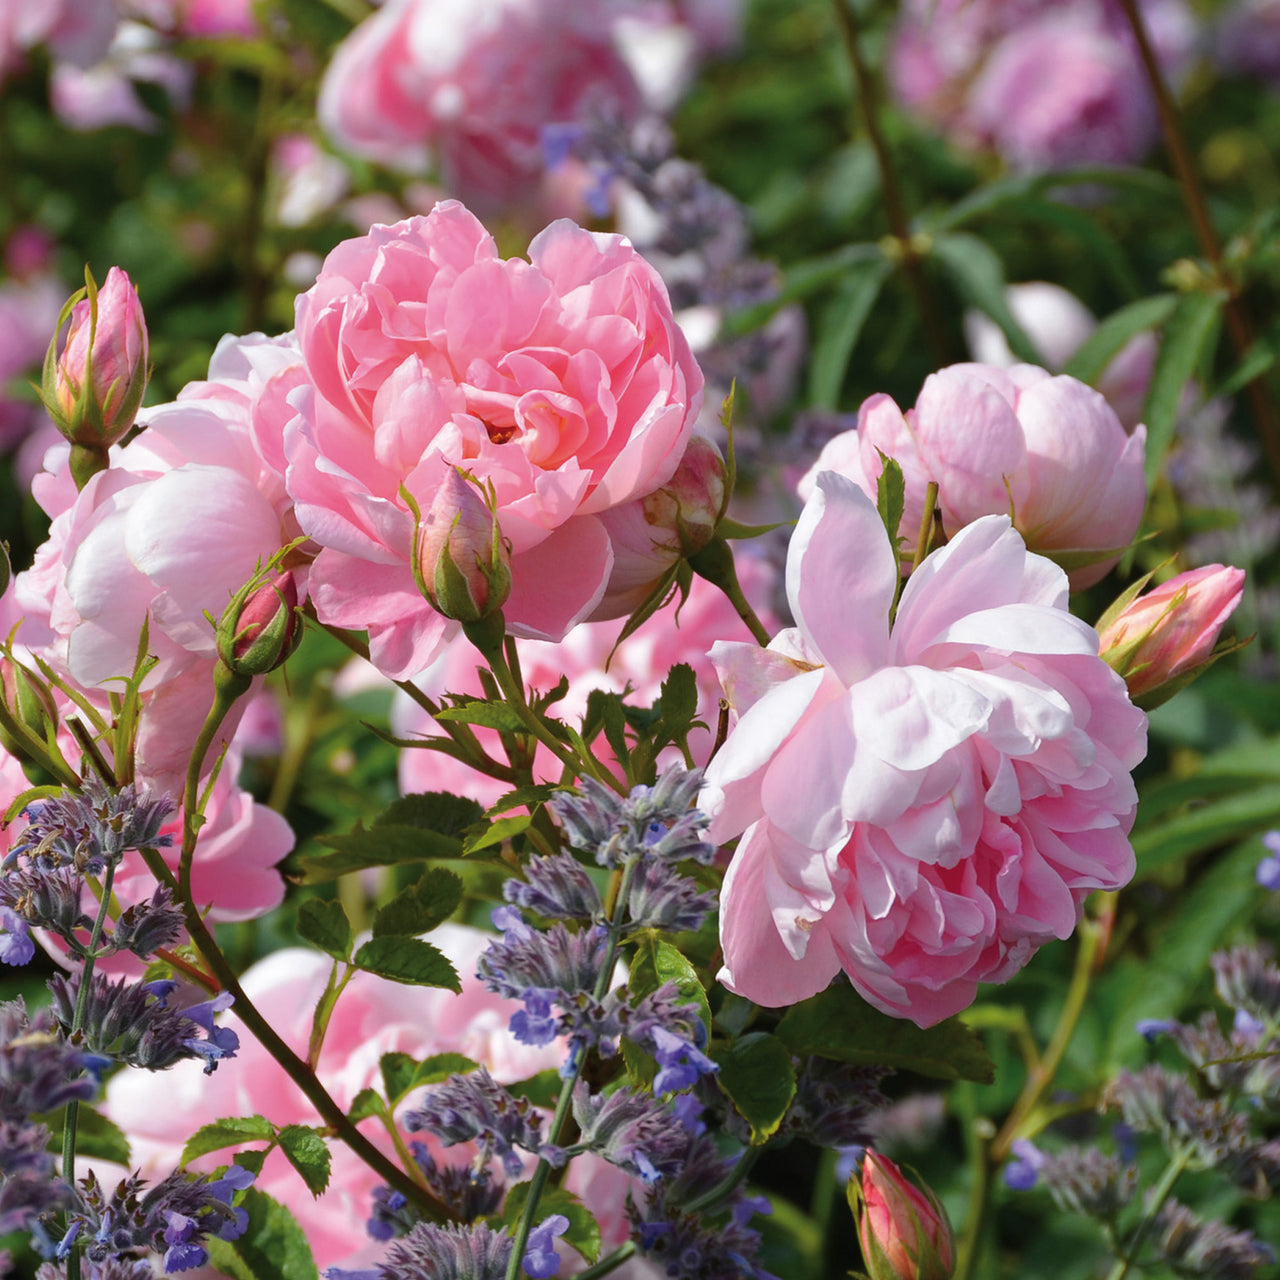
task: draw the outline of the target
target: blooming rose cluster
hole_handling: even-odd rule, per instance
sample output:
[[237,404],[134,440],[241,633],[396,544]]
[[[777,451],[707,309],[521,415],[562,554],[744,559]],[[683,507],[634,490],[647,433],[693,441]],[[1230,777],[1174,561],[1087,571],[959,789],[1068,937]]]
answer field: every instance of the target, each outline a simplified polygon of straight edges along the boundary
[[787,564],[787,596],[796,622],[766,648],[720,643],[712,654],[740,720],[707,771],[701,806],[713,815],[713,839],[741,837],[725,880],[721,904],[722,982],[765,1006],[785,1005],[818,992],[841,970],[876,1007],[927,1026],[969,1005],[979,982],[1006,981],[1048,939],[1069,937],[1088,893],[1123,886],[1135,868],[1128,836],[1137,802],[1129,772],[1145,755],[1145,716],[1131,705],[1122,680],[1099,658],[1097,633],[1067,612],[1067,577],[1052,563],[1029,552],[1006,516],[980,516],[924,561],[907,582],[891,623],[899,566],[871,500],[843,476],[821,473],[793,536]]
[[[964,145],[992,148],[1015,170],[1056,170],[1080,164],[1126,164],[1140,159],[1157,137],[1158,118],[1133,37],[1119,6],[1100,0],[943,0],[909,0],[902,8],[889,62],[891,82],[899,100]],[[1186,63],[1196,35],[1193,19],[1183,0],[1145,0],[1140,9],[1164,72],[1177,74]]]

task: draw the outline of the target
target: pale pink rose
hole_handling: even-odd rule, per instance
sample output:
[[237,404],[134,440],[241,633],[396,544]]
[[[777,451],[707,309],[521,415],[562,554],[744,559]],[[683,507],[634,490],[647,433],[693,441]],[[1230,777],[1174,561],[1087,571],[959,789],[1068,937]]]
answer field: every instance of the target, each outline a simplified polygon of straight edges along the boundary
[[350,151],[406,171],[425,171],[433,157],[447,191],[477,207],[500,208],[534,194],[545,169],[541,132],[546,125],[581,120],[590,110],[611,110],[631,117],[641,104],[634,78],[613,45],[614,6],[594,0],[565,5],[558,0],[390,0],[339,44],[322,81],[317,110],[321,125],[334,140]]
[[415,523],[402,489],[426,512],[449,469],[459,467],[495,488],[497,519],[511,546],[512,592],[503,610],[511,632],[557,640],[599,605],[614,563],[603,513],[663,486],[681,462],[701,400],[702,377],[674,320],[662,280],[623,237],[589,233],[566,221],[554,223],[532,241],[529,261],[500,259],[492,239],[462,205],[446,201],[430,213],[343,243],[330,254],[314,287],[297,301],[298,335],[310,385],[292,393],[299,412],[285,432],[289,485],[302,529],[323,548],[311,569],[311,594],[321,621],[368,630],[374,664],[394,679],[422,672],[457,628],[432,609],[415,587],[411,565]]
[[[1011,311],[1052,372],[1060,372],[1098,325],[1093,313],[1077,298],[1059,285],[1036,281],[1008,286],[1004,295]],[[1121,348],[1097,379],[1097,390],[1103,395],[1127,430],[1132,430],[1140,421],[1158,347],[1154,333],[1144,332],[1136,335]],[[1017,363],[1002,330],[984,314],[972,309],[964,314],[964,331],[969,348],[975,362],[1007,368]]]
[[856,432],[840,434],[827,444],[800,488],[806,496],[820,470],[837,469],[874,497],[882,452],[902,465],[906,487],[906,506],[899,533],[908,539],[904,554],[908,559],[916,539],[928,482],[938,482],[938,508],[949,536],[984,514],[1009,513],[1032,550],[1044,553],[1087,552],[1094,558],[1071,571],[1071,585],[1078,590],[1101,579],[1136,533],[1145,507],[1145,427],[1128,434],[1101,394],[1074,379],[1025,364],[1007,368],[958,363],[927,377],[914,408],[904,414],[887,394],[875,394],[860,406]]
[[346,166],[336,157],[326,152],[310,137],[301,133],[283,135],[276,140],[272,156],[276,188],[273,206],[275,220],[282,226],[291,227],[305,226],[329,210],[349,192],[351,176]]
[[115,32],[118,19],[115,0],[43,0],[38,4],[26,3],[22,0],[0,0],[0,79],[24,65],[26,51],[44,44],[55,57],[82,67],[91,66],[105,54]]
[[[399,985],[362,971],[353,976],[335,1007],[316,1074],[341,1107],[348,1108],[362,1088],[382,1088],[379,1063],[383,1054],[399,1051],[419,1058],[446,1052],[462,1054],[487,1067],[498,1082],[511,1083],[560,1065],[564,1054],[558,1045],[533,1048],[519,1044],[507,1029],[515,1004],[489,993],[475,976],[476,959],[492,937],[477,930],[446,923],[430,937],[456,964],[463,992]],[[310,1103],[231,1011],[222,1021],[241,1037],[238,1056],[207,1077],[198,1063],[181,1063],[165,1073],[121,1072],[109,1084],[103,1110],[128,1133],[134,1164],[146,1176],[163,1175],[176,1165],[184,1144],[196,1127],[226,1116],[263,1114],[277,1124],[321,1124]],[[369,1265],[382,1250],[364,1230],[379,1178],[341,1143],[334,1141],[331,1183],[325,1194],[314,1198],[279,1150],[269,1155],[255,1186],[286,1205],[300,1221],[322,1274],[330,1265]],[[286,948],[251,966],[242,979],[246,992],[288,1045],[305,1057],[314,1009],[329,977],[333,961],[317,952]],[[390,1139],[377,1119],[363,1122],[360,1129],[394,1159]],[[444,1150],[430,1138],[431,1153],[443,1163],[462,1164],[473,1154],[469,1148]],[[229,1150],[193,1162],[194,1168],[211,1169],[229,1160]],[[405,1105],[414,1106],[419,1098],[411,1093]]]
[[[1048,6],[1040,0],[910,0],[899,23],[890,60],[891,81],[901,99],[963,145],[992,147],[1014,168],[1033,171],[1061,169],[1079,164],[1123,164],[1138,161],[1156,139],[1158,123],[1153,99],[1124,15],[1106,0],[1061,0]],[[1163,72],[1176,80],[1185,71],[1196,34],[1194,19],[1183,0],[1146,0],[1141,11]]]
[[788,1004],[821,991],[842,968],[865,998],[882,1010],[927,1026],[969,1005],[980,982],[1007,981],[1045,941],[1070,936],[1089,892],[1122,887],[1135,870],[1128,836],[1137,802],[1129,772],[1145,754],[1146,717],[1131,705],[1121,680],[1098,656],[1097,633],[1066,611],[1067,577],[1049,561],[1030,554],[1005,516],[979,518],[926,560],[905,585],[893,626],[888,622],[899,570],[873,503],[853,483],[831,472],[820,475],[792,539],[787,568],[788,596],[796,623],[765,648],[721,643],[712,654],[740,719],[708,769],[700,806],[712,816],[711,837],[723,842],[741,834],[721,895],[722,980],[730,989],[768,1007]]
[[[749,640],[751,635],[722,592],[704,580],[694,578],[688,599],[678,612],[675,601],[658,612],[619,644],[620,622],[583,623],[558,644],[528,640],[518,641],[522,672],[529,687],[545,693],[565,677],[569,680],[568,694],[551,708],[554,714],[577,727],[586,710],[588,696],[595,688],[620,694],[630,685],[633,705],[650,704],[673,665],[681,661],[692,665],[698,684],[698,718],[709,727],[692,731],[689,742],[695,762],[704,763],[711,752],[721,690],[708,652],[718,640]],[[400,785],[404,794],[442,789],[469,796],[487,805],[496,802],[511,786],[489,778],[436,751],[411,747],[400,752]],[[480,656],[469,644],[455,643],[417,683],[430,696],[438,699],[445,691],[479,695],[483,692],[476,671]],[[737,568],[745,593],[768,627],[775,620],[766,604],[775,578],[768,566],[752,556],[739,555]],[[438,735],[439,729],[419,707],[402,694],[393,706],[393,730],[399,737]],[[558,781],[563,767],[547,749],[540,747],[533,768],[538,781]],[[496,732],[477,728],[477,736],[496,759],[505,760]]]

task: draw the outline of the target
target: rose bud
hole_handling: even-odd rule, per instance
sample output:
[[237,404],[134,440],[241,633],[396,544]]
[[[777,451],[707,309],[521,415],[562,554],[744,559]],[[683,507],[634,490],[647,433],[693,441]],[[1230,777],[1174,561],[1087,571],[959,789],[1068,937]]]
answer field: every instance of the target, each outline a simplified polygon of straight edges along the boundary
[[[43,379],[43,399],[54,422],[72,445],[72,472],[80,488],[95,471],[106,469],[106,450],[121,439],[132,426],[147,384],[148,338],[142,307],[135,289],[124,271],[112,266],[101,289],[86,270],[87,286],[67,302],[46,356]],[[69,315],[70,325],[61,357],[57,354],[58,334]]]
[[[52,691],[35,673],[9,656],[0,657],[0,696],[7,719],[12,718],[15,732],[28,731],[41,743],[49,741],[59,722],[58,710]],[[0,744],[12,754],[22,757],[25,753],[4,724],[0,724]]]
[[236,676],[249,677],[264,674],[279,667],[297,647],[302,631],[297,589],[291,571],[279,571],[269,578],[256,577],[238,593],[224,612],[218,626],[217,646],[221,662]]
[[861,1181],[850,1179],[847,1195],[855,1215],[865,1264],[871,1280],[947,1280],[952,1275],[955,1251],[952,1229],[943,1207],[933,1193],[916,1188],[893,1162],[868,1150],[863,1160]]
[[457,468],[452,466],[418,525],[414,578],[422,594],[442,616],[466,623],[477,622],[499,612],[511,591],[510,550],[501,532],[492,503],[492,496]]
[[715,443],[696,433],[691,436],[681,462],[670,480],[652,493],[602,513],[601,518],[610,536],[614,561],[605,595],[591,617],[593,621],[627,615],[639,606],[677,560],[694,556],[710,542],[728,503],[726,466]]
[[1124,597],[1099,620],[1100,654],[1124,679],[1136,704],[1147,710],[1162,703],[1197,676],[1228,649],[1215,650],[1220,632],[1242,599],[1245,572],[1235,567],[1213,565],[1182,573],[1143,595],[1127,601]]

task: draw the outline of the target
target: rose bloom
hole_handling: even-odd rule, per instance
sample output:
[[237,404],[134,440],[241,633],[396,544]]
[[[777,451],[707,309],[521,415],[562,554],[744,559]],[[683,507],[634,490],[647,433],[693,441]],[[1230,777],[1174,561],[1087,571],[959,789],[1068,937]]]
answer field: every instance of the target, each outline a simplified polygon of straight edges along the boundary
[[614,46],[612,5],[595,0],[433,0],[390,0],[337,46],[320,88],[317,112],[322,127],[341,147],[405,171],[424,172],[434,156],[445,189],[469,203],[494,211],[534,194],[545,169],[541,132],[546,125],[582,120],[590,110],[607,110],[634,117],[641,97],[632,73]]
[[889,620],[899,569],[872,501],[845,477],[823,473],[797,524],[787,563],[787,589],[795,624],[764,649],[721,642],[712,654],[740,719],[708,769],[700,806],[712,816],[712,839],[741,838],[724,882],[721,902],[722,982],[760,1005],[782,1006],[820,992],[842,968],[865,999],[882,1010],[928,1026],[969,1005],[980,982],[1006,981],[1048,939],[1069,937],[1089,892],[1125,885],[1135,868],[1128,836],[1137,802],[1129,772],[1145,754],[1146,717],[1130,703],[1122,680],[1099,658],[1096,632],[1066,611],[1067,577],[1049,561],[1030,554],[1005,516],[979,518],[926,560],[905,584],[894,624]]
[[1078,590],[1100,580],[1137,532],[1145,506],[1145,427],[1128,434],[1101,394],[1073,378],[1023,364],[1004,369],[977,364],[956,364],[927,377],[913,409],[904,414],[887,394],[873,395],[860,406],[857,427],[830,440],[799,488],[807,496],[818,473],[829,468],[841,472],[874,497],[883,452],[903,467],[907,501],[900,531],[908,540],[906,556],[914,545],[929,481],[938,482],[938,508],[949,536],[982,515],[1009,513],[1032,550],[1044,553],[1086,552],[1087,562],[1071,569],[1071,586]]
[[509,631],[555,641],[597,608],[609,583],[615,555],[601,514],[653,492],[671,478],[683,456],[701,401],[702,377],[673,316],[662,280],[622,236],[589,233],[565,220],[552,224],[530,244],[530,262],[503,259],[479,222],[457,202],[443,202],[431,212],[343,243],[329,255],[314,287],[297,300],[297,333],[310,385],[292,393],[298,414],[284,431],[289,483],[301,527],[322,548],[311,570],[310,591],[321,621],[368,631],[373,662],[387,675],[401,679],[423,671],[457,629],[419,596],[412,573],[415,522],[405,491],[424,513],[451,467],[493,485],[501,534],[511,542],[512,591],[504,609]]

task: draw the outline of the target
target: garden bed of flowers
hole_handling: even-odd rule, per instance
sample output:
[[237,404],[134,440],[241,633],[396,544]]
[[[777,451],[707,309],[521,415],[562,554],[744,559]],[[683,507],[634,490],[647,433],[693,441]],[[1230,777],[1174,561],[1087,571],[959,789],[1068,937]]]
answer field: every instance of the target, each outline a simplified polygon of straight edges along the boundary
[[1266,0],[0,0],[0,1274],[48,1280],[502,1280],[616,1276],[623,1280],[1055,1280],[1280,1277],[1280,570],[1280,4]]

